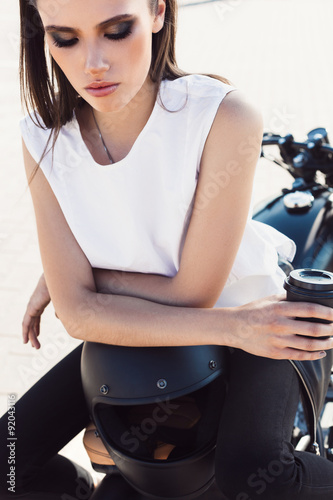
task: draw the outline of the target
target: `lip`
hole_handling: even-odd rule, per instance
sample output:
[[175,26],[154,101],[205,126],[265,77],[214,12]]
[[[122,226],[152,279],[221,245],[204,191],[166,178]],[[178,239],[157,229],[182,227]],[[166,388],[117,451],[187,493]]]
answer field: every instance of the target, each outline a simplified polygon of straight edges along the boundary
[[88,85],[85,89],[90,95],[97,97],[103,97],[111,94],[116,91],[119,85],[119,83],[101,81],[99,82],[94,82]]

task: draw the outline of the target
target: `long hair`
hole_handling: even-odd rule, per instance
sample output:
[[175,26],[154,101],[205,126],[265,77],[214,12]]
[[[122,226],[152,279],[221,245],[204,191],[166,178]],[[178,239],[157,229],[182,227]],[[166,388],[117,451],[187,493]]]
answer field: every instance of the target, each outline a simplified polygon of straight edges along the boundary
[[[73,119],[73,112],[85,102],[78,95],[57,63],[51,57],[51,63],[46,57],[43,25],[36,6],[36,0],[20,0],[20,28],[21,34],[20,57],[20,79],[21,97],[23,105],[28,111],[34,110],[38,113],[32,117],[38,125],[51,130],[50,138],[44,152],[44,155],[53,133],[53,147],[62,126]],[[152,49],[152,59],[149,74],[152,81],[159,84],[163,79],[173,80],[187,74],[178,68],[176,61],[175,48],[177,21],[177,0],[166,0],[166,9],[164,26],[159,32],[153,34]],[[148,0],[151,12],[155,14],[158,6],[158,0]],[[207,75],[221,80],[228,83],[225,79],[211,75]]]

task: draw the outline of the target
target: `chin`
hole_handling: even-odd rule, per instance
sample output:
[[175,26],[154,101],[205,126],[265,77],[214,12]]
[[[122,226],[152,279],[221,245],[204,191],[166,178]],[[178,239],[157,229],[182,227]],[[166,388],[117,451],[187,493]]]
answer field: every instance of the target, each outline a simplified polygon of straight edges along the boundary
[[124,96],[113,94],[113,95],[100,98],[91,99],[91,97],[87,102],[97,111],[105,113],[118,112],[122,111],[125,107],[129,105],[135,96]]

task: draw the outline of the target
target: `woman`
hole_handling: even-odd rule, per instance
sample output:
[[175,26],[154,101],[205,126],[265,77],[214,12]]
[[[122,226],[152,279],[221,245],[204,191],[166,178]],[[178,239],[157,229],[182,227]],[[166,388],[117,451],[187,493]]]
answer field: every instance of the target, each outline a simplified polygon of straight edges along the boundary
[[[254,172],[262,138],[262,124],[257,112],[224,80],[206,76],[183,74],[176,65],[174,54],[176,6],[174,0],[35,0],[20,0],[22,33],[22,81],[24,98],[37,112],[21,122],[25,165],[35,210],[45,281],[41,279],[28,307],[23,326],[24,339],[38,348],[39,318],[50,297],[60,320],[70,335],[78,339],[124,346],[224,345],[234,348],[228,395],[222,413],[217,447],[216,478],[220,490],[230,499],[271,498],[329,499],[333,492],[333,464],[311,454],[294,452],[289,441],[299,397],[299,381],[288,359],[307,360],[322,359],[333,346],[333,340],[318,337],[333,335],[332,325],[296,321],[294,317],[313,317],[333,321],[332,310],[318,305],[286,302],[282,293],[283,274],[278,267],[275,246],[284,254],[292,254],[292,243],[271,229],[248,220]],[[22,498],[60,499],[69,494],[78,497],[78,485],[84,487],[88,499],[93,485],[83,470],[56,455],[59,449],[89,423],[79,378],[80,346],[17,402],[18,429],[22,429],[17,450],[16,493]],[[44,38],[51,57],[53,78],[49,78],[44,49]],[[267,475],[267,468],[276,461],[283,466],[279,475]],[[247,407],[247,424],[240,420],[240,408]],[[51,389],[52,406],[42,402]],[[6,424],[4,416],[1,423],[2,435]],[[2,484],[4,499],[9,490]]]

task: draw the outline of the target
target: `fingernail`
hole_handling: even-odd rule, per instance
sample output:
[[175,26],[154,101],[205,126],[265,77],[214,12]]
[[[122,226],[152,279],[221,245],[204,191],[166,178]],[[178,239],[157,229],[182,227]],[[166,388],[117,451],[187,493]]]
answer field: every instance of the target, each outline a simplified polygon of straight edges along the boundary
[[324,351],[322,351],[319,353],[320,357],[321,358],[327,357],[325,356],[328,354]]

